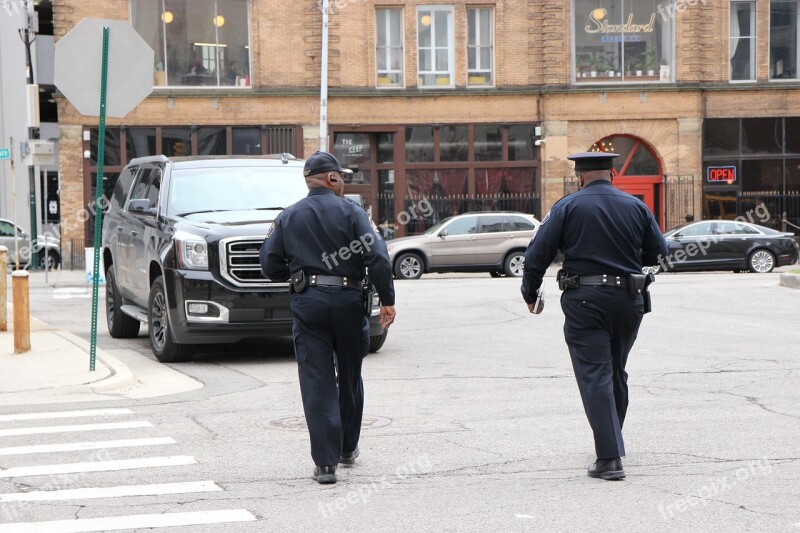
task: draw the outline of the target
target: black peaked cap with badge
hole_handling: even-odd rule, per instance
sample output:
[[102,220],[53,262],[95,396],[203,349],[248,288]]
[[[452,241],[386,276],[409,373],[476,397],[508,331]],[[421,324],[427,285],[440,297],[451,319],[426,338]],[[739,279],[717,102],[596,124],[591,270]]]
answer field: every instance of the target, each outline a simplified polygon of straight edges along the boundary
[[601,170],[611,170],[613,167],[613,160],[619,156],[619,154],[607,152],[583,152],[570,155],[566,158],[575,162],[575,166],[574,170],[577,172],[585,172]]
[[352,170],[343,168],[335,156],[330,153],[321,151],[317,151],[308,158],[305,163],[303,173],[305,177],[311,176],[331,171],[335,171],[344,174],[353,174]]

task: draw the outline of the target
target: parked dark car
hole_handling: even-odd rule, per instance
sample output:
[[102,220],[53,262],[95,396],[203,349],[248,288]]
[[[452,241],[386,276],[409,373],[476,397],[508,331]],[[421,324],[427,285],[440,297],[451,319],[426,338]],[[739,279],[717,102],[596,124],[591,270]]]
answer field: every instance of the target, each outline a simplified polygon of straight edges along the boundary
[[[280,211],[307,195],[307,190],[302,172],[304,161],[285,155],[262,157],[193,157],[171,158],[158,156],[134,159],[122,172],[114,189],[103,224],[103,262],[106,280],[106,313],[109,332],[113,338],[136,337],[142,323],[147,324],[153,353],[160,362],[173,362],[190,360],[197,345],[235,342],[242,339],[291,334],[292,319],[289,310],[289,284],[264,278],[261,272],[259,250],[270,226]],[[373,311],[370,319],[371,351],[379,350],[386,338],[373,294]]]
[[669,247],[669,255],[661,262],[660,267],[666,271],[717,270],[749,271],[757,273],[769,273],[776,267],[794,264],[798,261],[799,247],[796,239],[792,233],[785,233],[759,225],[745,222],[717,220],[705,220],[686,224],[672,229],[664,234]]

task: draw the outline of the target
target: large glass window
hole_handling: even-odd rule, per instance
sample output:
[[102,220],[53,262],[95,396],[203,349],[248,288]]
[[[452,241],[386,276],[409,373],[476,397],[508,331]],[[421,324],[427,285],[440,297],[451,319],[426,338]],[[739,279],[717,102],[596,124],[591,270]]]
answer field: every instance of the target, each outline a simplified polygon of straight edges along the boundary
[[417,13],[419,87],[440,88],[454,87],[454,43],[453,6],[419,6]]
[[491,8],[469,8],[468,13],[468,44],[467,48],[468,64],[468,86],[487,86],[493,84],[493,12]]
[[376,37],[377,85],[380,87],[403,86],[403,64],[402,9],[394,8],[376,8]]
[[132,0],[132,25],[155,52],[154,71],[154,86],[215,86],[228,85],[249,86],[250,81],[248,0]]
[[797,68],[798,55],[800,51],[800,39],[798,39],[798,23],[800,16],[799,1],[771,1],[770,6],[770,79],[798,79]]
[[596,83],[673,81],[673,55],[674,23],[676,6],[674,1],[638,0],[574,0],[574,74],[576,83]]
[[735,81],[744,81],[755,80],[756,14],[756,2],[750,1],[732,1],[730,5],[730,40],[729,48],[730,64],[730,80]]

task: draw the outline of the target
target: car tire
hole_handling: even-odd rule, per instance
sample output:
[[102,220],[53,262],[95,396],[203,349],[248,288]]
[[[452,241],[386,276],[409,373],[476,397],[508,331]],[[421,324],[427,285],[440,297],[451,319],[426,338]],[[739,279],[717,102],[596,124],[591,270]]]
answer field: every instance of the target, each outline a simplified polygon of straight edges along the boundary
[[126,314],[121,311],[122,303],[122,299],[116,284],[113,267],[106,272],[106,310],[107,324],[109,333],[112,338],[132,338],[137,336],[139,332],[141,324],[138,320]]
[[492,271],[491,270],[490,275],[492,278],[498,278],[502,276],[502,273],[498,271]]
[[775,268],[775,256],[769,251],[765,249],[757,249],[748,257],[748,267],[751,273],[769,273]]
[[369,353],[374,353],[380,350],[384,344],[388,335],[388,330],[384,330],[381,335],[373,336],[370,337]]
[[194,345],[178,344],[173,341],[169,321],[169,314],[163,277],[159,276],[152,284],[148,300],[148,312],[149,336],[153,353],[158,361],[165,363],[171,363],[191,361],[194,351]]
[[524,252],[520,251],[514,251],[509,253],[504,262],[504,271],[507,276],[512,277],[520,277],[523,275],[524,261]]
[[395,262],[395,276],[400,279],[418,279],[422,276],[424,269],[424,263],[422,258],[416,253],[408,252],[400,255]]
[[[60,265],[60,255],[54,250],[49,250],[47,253],[47,266],[48,270],[53,270],[57,269]],[[43,270],[45,269],[45,252],[44,250],[39,253],[39,268]]]

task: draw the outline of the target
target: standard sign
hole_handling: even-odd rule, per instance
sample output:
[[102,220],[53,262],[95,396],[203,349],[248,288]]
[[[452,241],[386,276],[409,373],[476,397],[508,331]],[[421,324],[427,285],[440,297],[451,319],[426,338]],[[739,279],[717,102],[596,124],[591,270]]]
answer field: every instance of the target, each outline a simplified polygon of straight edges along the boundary
[[128,22],[123,20],[85,19],[55,44],[55,85],[82,115],[98,116],[100,103],[103,37],[103,27],[109,27],[108,73],[106,115],[112,117],[123,117],[152,92],[154,52]]
[[10,159],[10,150],[6,148],[0,148],[0,160],[6,160]]

